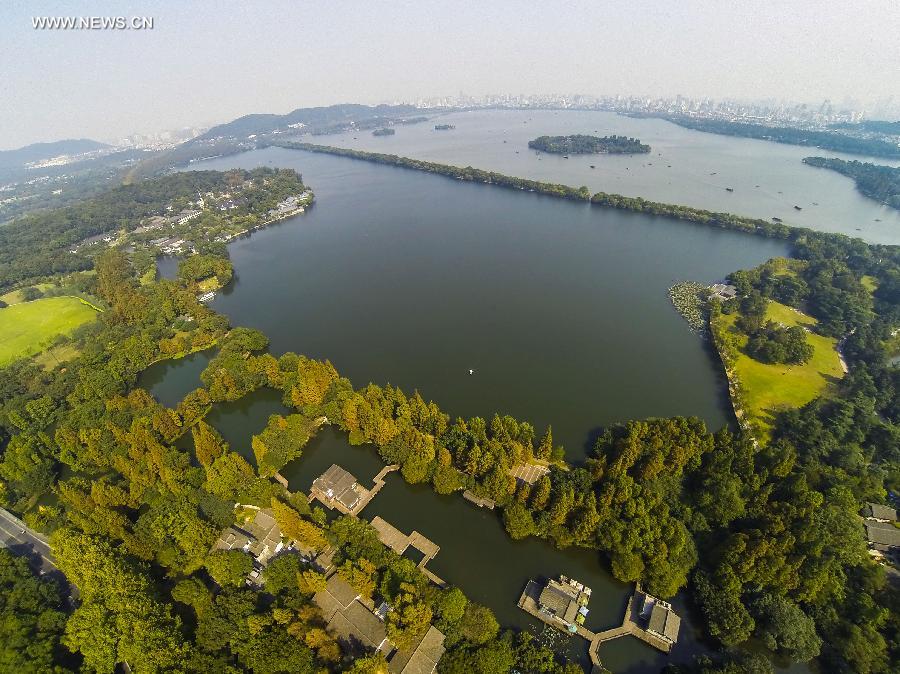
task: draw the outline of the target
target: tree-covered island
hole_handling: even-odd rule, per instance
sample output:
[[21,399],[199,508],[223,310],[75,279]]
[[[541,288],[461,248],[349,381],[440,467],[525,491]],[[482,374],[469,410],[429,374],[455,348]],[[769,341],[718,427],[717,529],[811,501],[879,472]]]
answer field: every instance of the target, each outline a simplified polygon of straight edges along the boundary
[[571,135],[567,136],[541,136],[528,142],[528,148],[556,154],[645,154],[651,151],[650,146],[642,143],[638,139],[625,136],[613,135],[601,137],[588,135]]
[[395,130],[391,128],[381,128],[373,130],[372,135],[375,136],[390,136],[395,135]]

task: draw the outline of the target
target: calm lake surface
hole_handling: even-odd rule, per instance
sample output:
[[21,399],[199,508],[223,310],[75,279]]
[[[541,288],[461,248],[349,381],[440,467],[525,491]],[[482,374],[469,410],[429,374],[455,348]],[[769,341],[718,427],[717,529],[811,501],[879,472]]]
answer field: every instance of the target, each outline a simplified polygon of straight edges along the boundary
[[[312,210],[230,244],[236,280],[211,303],[235,324],[258,328],[270,336],[273,354],[291,350],[331,361],[357,385],[389,382],[436,400],[450,415],[491,415],[495,410],[533,422],[539,431],[548,423],[572,460],[583,461],[594,433],[604,425],[633,418],[682,414],[702,417],[712,429],[730,422],[724,381],[714,356],[671,307],[665,291],[676,279],[711,281],[788,251],[780,242],[649,216],[605,210],[535,195],[464,183],[422,173],[322,155],[272,148],[191,166],[218,169],[266,165],[296,168],[318,195]],[[598,555],[584,550],[559,551],[539,540],[515,542],[507,537],[496,515],[393,476],[363,516],[380,515],[405,532],[419,530],[442,548],[428,568],[493,609],[502,623],[539,632],[539,626],[515,605],[528,578],[567,574],[594,588],[588,625],[597,630],[619,623],[631,588],[612,579]],[[283,469],[292,489],[304,489],[332,463],[342,464],[367,485],[383,465],[371,447],[350,447],[343,435],[328,427],[308,444],[302,457]],[[251,460],[250,437],[261,430],[270,414],[287,413],[277,392],[261,390],[240,401],[216,406],[207,418],[236,450]],[[208,351],[151,367],[140,380],[162,403],[173,405],[200,383],[199,376],[214,352]],[[631,637],[607,643],[600,652],[607,667],[618,673],[658,671],[668,659]],[[685,662],[700,648],[688,607],[675,600],[684,620],[681,640],[671,658]],[[587,642],[557,638],[562,649],[585,660]]]
[[[560,183],[627,195],[768,219],[779,216],[786,223],[856,236],[875,243],[900,243],[900,213],[856,192],[854,181],[835,172],[803,165],[802,158],[814,155],[843,158],[897,166],[900,162],[764,141],[705,133],[686,129],[661,119],[635,119],[607,112],[583,111],[550,111],[482,110],[444,115],[424,123],[396,126],[394,136],[373,137],[369,131],[317,137],[303,136],[304,141],[407,156],[494,171],[516,176]],[[527,142],[541,135],[579,134],[602,135],[616,134],[638,137],[653,148],[649,155],[571,155],[569,159],[528,149]],[[434,131],[436,123],[454,124],[454,131]]]
[[[572,460],[583,460],[599,427],[615,422],[652,416],[697,415],[715,430],[729,421],[726,386],[719,364],[671,306],[666,290],[675,280],[694,279],[708,283],[787,251],[785,243],[661,218],[613,211],[536,195],[459,182],[413,171],[297,151],[272,148],[204,163],[203,168],[267,165],[295,167],[318,195],[311,211],[230,244],[236,280],[210,303],[212,308],[229,316],[233,324],[258,328],[269,336],[274,354],[290,350],[329,360],[357,386],[389,382],[437,401],[450,415],[489,416],[499,411],[533,423],[540,432],[548,423]],[[185,366],[193,375],[196,359]],[[184,392],[198,385],[194,377]]]

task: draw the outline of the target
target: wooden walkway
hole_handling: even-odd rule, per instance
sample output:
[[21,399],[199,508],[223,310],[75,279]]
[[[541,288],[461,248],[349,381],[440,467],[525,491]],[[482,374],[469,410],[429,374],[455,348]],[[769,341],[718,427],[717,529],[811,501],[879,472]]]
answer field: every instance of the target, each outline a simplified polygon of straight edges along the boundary
[[390,473],[400,469],[400,464],[392,464],[384,467],[373,479],[373,487],[365,492],[359,502],[349,514],[356,517],[363,509],[381,490],[386,485],[385,477]]
[[369,500],[375,496],[386,484],[385,478],[389,473],[397,471],[401,468],[399,464],[392,464],[387,466],[386,466],[377,474],[373,480],[373,488],[369,492]]
[[490,499],[479,497],[467,489],[463,493],[463,497],[467,500],[479,507],[485,507],[492,510],[495,508],[495,502]]
[[[601,666],[599,647],[605,642],[624,636],[632,636],[665,653],[670,653],[673,644],[647,631],[637,621],[640,610],[635,601],[637,594],[641,591],[639,584],[628,601],[624,615],[622,625],[596,633],[579,624],[575,633],[589,642],[589,654],[592,664],[597,667]],[[537,581],[529,580],[518,602],[518,607],[545,623],[567,634],[572,634],[561,620],[540,610],[538,602],[542,587]]]
[[423,553],[423,557],[417,565],[433,583],[441,587],[446,587],[448,583],[426,568],[426,564],[434,558],[441,549],[438,545],[420,533],[415,530],[408,536],[379,516],[375,516],[371,522],[372,526],[375,528],[382,543],[401,556],[410,546]]
[[640,609],[635,600],[637,596],[641,591],[640,586],[636,585],[635,591],[629,599],[625,612],[622,625],[596,634],[592,640],[589,649],[592,662],[599,663],[598,649],[602,643],[622,636],[631,635],[643,641],[649,645],[665,653],[669,653],[673,647],[672,643],[649,632],[638,623]]

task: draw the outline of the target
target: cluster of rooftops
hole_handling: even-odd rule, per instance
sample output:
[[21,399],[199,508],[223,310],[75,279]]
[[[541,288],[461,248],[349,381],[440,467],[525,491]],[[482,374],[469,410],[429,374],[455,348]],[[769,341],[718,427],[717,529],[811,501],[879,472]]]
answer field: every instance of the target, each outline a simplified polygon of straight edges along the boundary
[[[444,649],[444,636],[433,624],[412,647],[399,650],[388,639],[386,620],[391,608],[386,602],[377,605],[369,598],[363,596],[335,572],[332,560],[334,551],[326,550],[318,553],[296,541],[286,541],[271,509],[243,506],[255,511],[245,522],[227,527],[212,548],[220,550],[242,550],[254,558],[253,570],[246,581],[252,585],[263,585],[264,567],[278,554],[297,554],[327,575],[326,587],[314,595],[313,601],[320,609],[330,631],[349,652],[356,654],[379,651],[387,657],[390,674],[429,674],[434,671]],[[534,596],[536,600],[530,612],[566,632],[595,636],[583,627],[589,612],[588,606],[592,589],[563,575],[557,580],[548,580]],[[362,488],[353,475],[339,466],[333,465],[313,482],[311,494],[323,503],[353,516],[374,492]],[[677,642],[680,620],[669,603],[641,591],[639,586],[633,598],[641,630],[663,641],[668,649]],[[546,472],[542,470],[524,470],[513,476],[522,482],[534,482]],[[379,537],[391,548],[389,537],[379,528]],[[897,514],[883,511],[873,505],[875,515]],[[409,546],[411,538],[407,536],[403,539]],[[540,587],[532,580],[528,586]],[[439,549],[434,543],[434,553]]]
[[[541,586],[531,580],[520,601],[519,606],[551,625],[571,634],[577,634],[589,640],[593,649],[601,642],[630,634],[638,637],[659,649],[668,652],[678,641],[681,620],[674,610],[671,604],[644,591],[638,584],[626,610],[622,625],[602,632],[594,632],[583,627],[589,612],[587,605],[591,596],[591,589],[579,582],[560,575],[559,580],[549,579]],[[540,586],[539,592],[531,589]]]
[[383,603],[376,608],[370,600],[363,597],[345,581],[336,574],[332,574],[329,578],[325,589],[315,594],[313,599],[322,612],[330,630],[351,653],[362,653],[379,650],[388,658],[388,668],[391,674],[429,674],[435,670],[437,664],[444,652],[444,635],[433,624],[412,647],[401,650],[395,648],[388,640],[385,619],[390,607]]
[[[213,546],[213,550],[241,550],[253,558],[253,569],[247,579],[247,584],[261,586],[264,581],[264,570],[271,559],[280,554],[297,554],[327,575],[326,588],[314,595],[313,600],[321,611],[328,629],[348,652],[358,655],[379,650],[387,657],[389,674],[432,674],[444,650],[444,634],[432,625],[415,644],[408,648],[397,649],[387,637],[386,618],[392,607],[383,602],[377,606],[368,597],[364,597],[336,573],[332,560],[334,551],[328,550],[318,553],[296,541],[286,541],[271,509],[242,506],[255,511],[246,521],[227,527]],[[359,504],[361,488],[354,476],[339,466],[333,465],[314,482],[315,488],[350,512]]]
[[737,288],[733,285],[720,283],[716,283],[711,285],[709,289],[711,298],[717,298],[723,301],[735,298],[737,295]]
[[550,579],[541,592],[538,601],[541,610],[555,617],[567,627],[568,631],[575,633],[578,625],[583,625],[589,612],[587,606],[591,593],[591,589],[577,582],[562,576],[559,581]]

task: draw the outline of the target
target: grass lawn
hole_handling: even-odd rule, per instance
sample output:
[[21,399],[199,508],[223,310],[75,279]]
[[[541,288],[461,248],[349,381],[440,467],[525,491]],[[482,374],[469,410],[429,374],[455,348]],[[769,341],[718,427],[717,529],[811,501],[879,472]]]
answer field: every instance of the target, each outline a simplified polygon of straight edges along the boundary
[[774,258],[766,263],[766,267],[770,268],[776,276],[783,277],[797,277],[798,273],[798,269],[802,269],[806,263],[795,259],[785,258]]
[[51,370],[77,357],[81,352],[77,347],[71,344],[64,344],[59,346],[50,348],[39,353],[33,358],[34,362],[41,366],[45,370]]
[[36,354],[44,350],[48,342],[58,335],[71,333],[78,326],[94,319],[97,315],[97,311],[76,297],[52,297],[25,303],[15,304],[0,310],[0,368],[16,359]]
[[152,283],[156,280],[157,273],[157,269],[155,263],[139,278],[140,285],[144,286],[148,285]]
[[206,292],[215,291],[221,288],[221,285],[216,276],[212,276],[198,282],[198,290],[202,292]]
[[[0,295],[0,299],[10,305],[20,303],[24,301],[22,294],[22,290],[16,290]],[[46,290],[53,287],[53,284],[49,283],[42,283],[32,286],[42,291]]]
[[[806,339],[815,348],[811,360],[803,365],[764,364],[751,358],[742,352],[738,356],[734,370],[745,391],[745,412],[751,422],[756,422],[765,435],[760,440],[767,440],[773,419],[772,413],[780,409],[801,407],[819,395],[831,384],[845,375],[837,352],[835,339],[809,333]],[[817,324],[815,319],[780,303],[769,301],[765,318],[787,326],[802,325],[811,326]],[[733,327],[737,314],[721,316],[725,324],[730,330],[737,330]],[[741,334],[738,338],[738,345],[743,349],[748,339]]]

